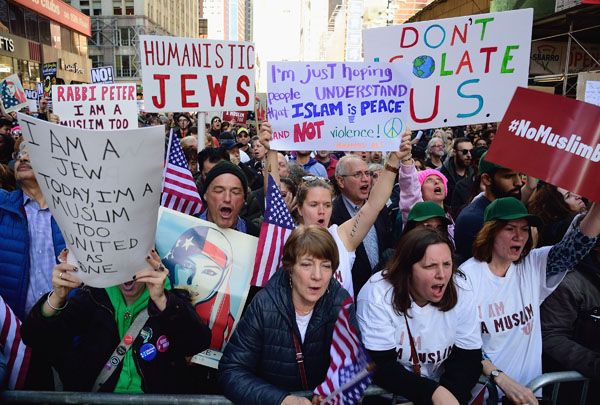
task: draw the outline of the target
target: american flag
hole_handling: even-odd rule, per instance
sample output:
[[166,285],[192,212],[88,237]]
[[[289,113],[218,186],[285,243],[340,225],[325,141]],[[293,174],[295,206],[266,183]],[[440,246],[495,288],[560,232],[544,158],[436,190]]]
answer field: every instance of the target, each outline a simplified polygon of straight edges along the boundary
[[4,357],[7,363],[9,373],[8,388],[12,390],[19,389],[23,387],[29,364],[31,349],[24,344],[21,339],[20,332],[21,323],[10,308],[0,296],[0,346],[2,346]]
[[167,157],[163,174],[161,204],[163,206],[189,215],[193,215],[202,212],[203,204],[188,165],[187,161],[174,131],[171,131],[167,153]]
[[257,252],[251,285],[264,287],[267,282],[270,278],[279,268],[284,244],[291,233],[295,228],[294,222],[278,187],[269,173],[268,182],[268,188],[265,213],[259,237]]
[[358,338],[356,331],[349,322],[349,308],[354,305],[352,298],[348,298],[342,305],[338,319],[335,324],[330,352],[331,362],[328,370],[326,379],[322,384],[315,388],[314,394],[324,398],[321,404],[337,404],[341,405],[358,403],[360,399],[372,380],[373,370],[373,365],[364,347]]

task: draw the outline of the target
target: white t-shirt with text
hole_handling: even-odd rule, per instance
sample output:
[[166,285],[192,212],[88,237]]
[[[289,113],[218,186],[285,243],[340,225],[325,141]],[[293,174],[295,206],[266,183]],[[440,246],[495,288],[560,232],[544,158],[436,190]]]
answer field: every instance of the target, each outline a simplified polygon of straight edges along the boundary
[[349,252],[346,248],[338,233],[338,225],[333,224],[327,229],[334,239],[338,248],[339,264],[337,271],[333,275],[336,280],[341,284],[343,288],[347,290],[350,296],[354,298],[353,282],[352,277],[352,269],[356,256],[355,251]]
[[[458,289],[458,303],[454,308],[445,312],[430,304],[420,307],[413,302],[407,312],[409,325],[421,367],[421,375],[433,379],[439,378],[443,373],[443,363],[449,356],[454,345],[462,349],[471,350],[482,348],[477,316],[470,292]],[[357,316],[365,347],[370,350],[377,351],[395,350],[398,354],[398,361],[408,370],[412,372],[413,368],[410,340],[407,331],[405,317],[396,313],[392,305],[392,286],[390,282],[382,278],[382,272],[378,272],[371,277],[361,290],[357,299]]]
[[460,266],[467,278],[458,280],[462,287],[474,293],[484,352],[495,365],[510,377],[524,386],[542,373],[541,357],[542,353],[542,343],[540,317],[540,306],[544,299],[549,296],[564,278],[565,273],[560,273],[546,280],[547,259],[551,246],[532,250],[522,262],[516,265],[512,262],[504,277],[495,276],[490,269],[488,264],[471,258]]

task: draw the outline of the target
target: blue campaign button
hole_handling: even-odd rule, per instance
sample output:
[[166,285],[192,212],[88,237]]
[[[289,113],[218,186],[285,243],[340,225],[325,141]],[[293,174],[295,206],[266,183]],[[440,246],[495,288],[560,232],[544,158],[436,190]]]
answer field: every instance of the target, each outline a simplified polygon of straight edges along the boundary
[[148,361],[150,361],[154,359],[157,353],[156,347],[153,344],[147,343],[140,348],[140,356],[143,360]]

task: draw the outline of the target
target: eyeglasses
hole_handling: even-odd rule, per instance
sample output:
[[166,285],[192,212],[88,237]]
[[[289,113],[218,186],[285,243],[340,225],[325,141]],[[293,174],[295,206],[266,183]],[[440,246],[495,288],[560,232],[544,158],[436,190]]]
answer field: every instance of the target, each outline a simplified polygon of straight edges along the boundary
[[436,145],[432,145],[432,147],[439,148],[443,148],[443,145],[441,144],[434,144]]
[[357,172],[353,174],[343,175],[340,176],[342,177],[352,177],[358,180],[364,177],[370,178],[372,174],[371,172]]
[[468,155],[468,154],[470,155],[472,151],[471,149],[462,149],[464,150],[459,150],[459,152],[463,155]]
[[16,159],[17,160],[18,160],[25,156],[26,154],[28,157],[28,152],[25,150],[17,152],[15,157]]

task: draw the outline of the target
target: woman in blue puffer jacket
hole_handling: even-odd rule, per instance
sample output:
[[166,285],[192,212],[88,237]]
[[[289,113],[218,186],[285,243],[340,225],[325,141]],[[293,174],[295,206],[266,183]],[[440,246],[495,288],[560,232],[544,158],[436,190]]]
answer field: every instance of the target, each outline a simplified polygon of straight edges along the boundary
[[[282,260],[283,266],[270,280],[264,289],[257,294],[230,339],[219,365],[218,380],[227,397],[235,403],[254,404],[310,404],[309,399],[292,396],[290,392],[313,389],[325,380],[330,360],[330,350],[334,327],[342,305],[349,295],[332,276],[339,263],[337,245],[327,230],[315,225],[296,229],[290,236],[284,247]],[[354,305],[349,308],[350,324],[358,331]],[[303,359],[301,368],[296,358],[296,344],[301,348]]]

